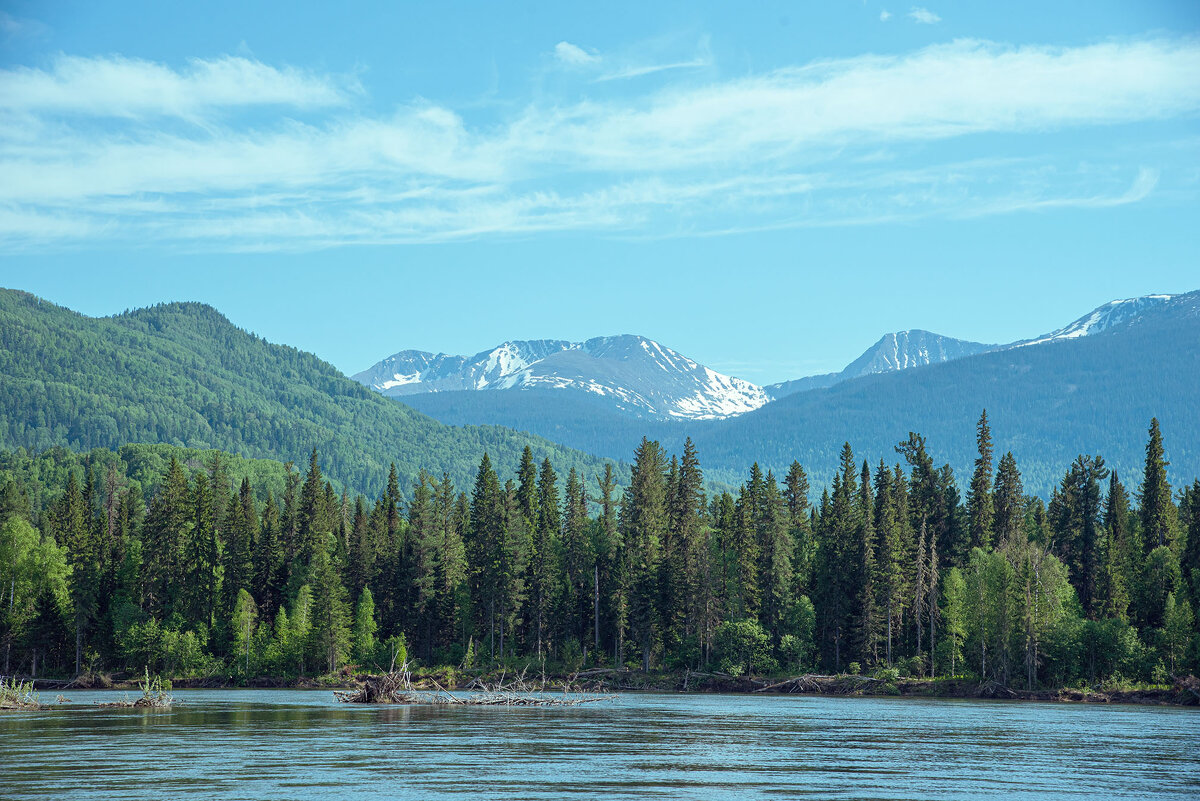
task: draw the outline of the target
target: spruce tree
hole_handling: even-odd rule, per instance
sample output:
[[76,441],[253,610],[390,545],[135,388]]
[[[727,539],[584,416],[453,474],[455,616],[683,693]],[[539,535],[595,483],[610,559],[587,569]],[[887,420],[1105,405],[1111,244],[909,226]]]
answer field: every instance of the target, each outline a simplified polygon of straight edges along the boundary
[[[618,557],[622,550],[618,521],[616,491],[616,477],[611,463],[605,463],[604,474],[597,479],[599,493],[593,500],[599,505],[600,515],[593,528],[594,552],[596,556],[596,564],[593,572],[594,644],[598,651],[601,647],[601,618],[615,628],[624,626],[624,617],[618,622],[617,610],[620,605],[620,566]],[[616,655],[615,630],[612,654]]]
[[576,470],[572,467],[567,477],[562,533],[563,567],[563,614],[564,628],[568,635],[576,639],[586,647],[591,621],[592,595],[591,590],[595,557],[589,531],[587,496]]
[[770,638],[772,645],[777,645],[784,632],[786,617],[792,606],[793,598],[793,585],[792,558],[795,551],[783,498],[773,473],[769,470],[763,482],[763,491],[754,514],[760,558],[758,580],[761,593],[760,622]]
[[346,658],[349,651],[351,627],[348,594],[341,580],[338,567],[331,555],[336,547],[332,534],[327,534],[324,542],[317,547],[312,564],[312,603],[310,640],[314,658],[321,661],[328,672],[333,673]]
[[1132,589],[1136,584],[1140,569],[1141,549],[1135,544],[1131,527],[1128,495],[1115,470],[1111,472],[1103,519],[1104,543],[1099,598],[1102,616],[1128,621]]
[[1190,594],[1192,608],[1200,608],[1200,478],[1197,478],[1187,493],[1182,505],[1186,511],[1185,541],[1181,553],[1181,573]]
[[871,472],[865,460],[862,465],[859,487],[858,531],[856,545],[858,566],[856,599],[858,610],[858,651],[863,661],[873,665],[879,661],[878,646],[882,627],[878,608],[876,604],[877,592],[876,582],[877,574],[876,558],[877,536],[874,515],[875,506],[872,494]]
[[875,587],[884,622],[885,658],[887,665],[892,666],[894,637],[899,630],[903,616],[904,568],[905,544],[903,538],[903,524],[907,517],[907,509],[900,505],[895,482],[904,482],[898,468],[895,478],[881,459],[875,475],[876,533],[878,544],[878,556],[875,562]]
[[643,438],[635,452],[630,484],[621,507],[624,557],[624,582],[627,588],[629,630],[640,651],[644,670],[649,670],[659,636],[657,578],[661,548],[666,526],[666,506],[665,457],[658,442]]
[[560,558],[560,536],[561,516],[560,501],[556,483],[557,477],[550,461],[547,457],[542,465],[536,488],[533,545],[529,566],[528,588],[529,592],[531,636],[536,644],[536,651],[539,656],[543,653],[544,638],[549,634],[550,615],[559,592]]
[[1016,535],[1023,519],[1024,495],[1021,477],[1014,457],[1010,450],[1001,458],[994,481],[993,494],[993,530],[996,544],[1001,545],[1007,540]]
[[1149,430],[1143,479],[1138,495],[1142,528],[1142,537],[1148,549],[1168,545],[1171,540],[1171,523],[1173,508],[1170,486],[1166,476],[1166,468],[1170,463],[1165,460],[1162,438],[1157,418],[1152,418]]
[[991,542],[993,511],[991,492],[993,446],[986,410],[984,410],[977,425],[977,435],[976,439],[978,455],[974,464],[974,469],[967,500],[967,514],[969,521],[970,547],[988,548]]
[[[193,523],[186,535],[186,541],[183,547],[183,562],[189,574],[189,579],[181,583],[180,611],[189,628],[203,627],[208,630],[213,627],[217,593],[219,586],[219,544],[213,512],[212,495],[208,477],[204,472],[196,473],[193,491]],[[232,603],[226,609],[232,610]]]
[[272,496],[268,495],[263,509],[260,527],[260,535],[256,544],[255,557],[255,587],[260,597],[260,604],[264,617],[269,618],[282,608],[282,597],[284,570],[284,550],[281,535],[281,525],[279,511]]
[[519,464],[517,496],[520,510],[525,516],[532,531],[536,526],[537,518],[537,469],[530,447],[525,445]]

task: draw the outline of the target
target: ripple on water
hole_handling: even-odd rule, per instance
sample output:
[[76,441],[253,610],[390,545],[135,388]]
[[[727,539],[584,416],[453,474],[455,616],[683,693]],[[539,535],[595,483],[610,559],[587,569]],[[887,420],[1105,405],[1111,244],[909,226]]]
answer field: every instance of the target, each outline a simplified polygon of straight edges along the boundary
[[344,706],[321,691],[183,691],[172,710],[98,709],[91,704],[104,693],[74,693],[72,709],[0,716],[0,798],[250,799],[491,797],[525,799],[722,798],[1194,798],[1200,795],[1200,713],[1162,707],[1088,706],[891,699],[690,695],[624,695],[614,704],[569,708],[449,708]]

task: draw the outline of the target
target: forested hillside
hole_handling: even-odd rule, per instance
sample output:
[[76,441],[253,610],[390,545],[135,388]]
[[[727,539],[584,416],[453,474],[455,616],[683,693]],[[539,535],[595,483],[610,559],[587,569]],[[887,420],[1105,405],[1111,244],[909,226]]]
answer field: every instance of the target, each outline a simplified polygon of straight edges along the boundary
[[1195,609],[1200,605],[1200,479],[1174,489],[1166,478],[1165,445],[1156,419],[1151,424],[1138,471],[1119,475],[1096,456],[1077,456],[1047,503],[1026,493],[1018,460],[994,448],[986,414],[974,429],[975,460],[961,483],[915,433],[894,444],[890,460],[869,464],[843,442],[831,488],[812,497],[806,469],[794,461],[782,478],[753,464],[736,493],[706,494],[700,456],[690,441],[673,457],[655,441],[641,441],[623,493],[611,468],[598,482],[524,452],[516,472],[498,472],[485,454],[470,487],[423,474],[408,502],[401,499],[395,474],[384,472],[377,497],[338,495],[314,450],[304,471],[151,448],[163,472],[148,477],[141,448],[76,456],[61,448],[34,456],[21,452],[0,456],[0,639],[4,673],[36,674],[148,669],[173,675],[242,680],[333,672],[348,664],[385,665],[404,652],[428,664],[521,666],[544,659],[571,670],[598,665],[765,673],[814,669],[872,671],[886,683],[901,675],[968,676],[1023,688],[1165,680],[1198,667]]
[[969,444],[972,421],[986,407],[993,422],[998,449],[1012,450],[1021,462],[1028,490],[1046,497],[1076,454],[1099,448],[1109,464],[1126,474],[1141,462],[1141,444],[1136,433],[1149,417],[1157,415],[1173,444],[1170,456],[1172,475],[1182,480],[1200,472],[1200,416],[1196,412],[1200,381],[1200,292],[1182,296],[1154,315],[1119,324],[1101,333],[971,356],[888,374],[867,376],[782,398],[750,413],[719,421],[667,422],[629,420],[592,399],[548,391],[517,393],[448,392],[404,397],[403,402],[447,423],[500,423],[541,434],[566,445],[609,457],[625,454],[629,442],[646,435],[677,451],[689,435],[705,454],[708,477],[734,484],[753,460],[782,474],[794,458],[807,465],[817,486],[827,486],[837,469],[841,443],[851,436],[868,459],[888,458],[893,444],[912,430],[921,430],[959,474],[969,469],[973,458]]
[[404,491],[422,468],[466,482],[485,450],[505,469],[513,469],[526,444],[539,456],[595,474],[602,469],[601,461],[538,438],[495,426],[451,428],[371,392],[310,353],[271,343],[236,327],[210,306],[175,302],[104,318],[89,318],[18,291],[0,289],[0,446],[45,449],[59,444],[79,451],[142,442],[224,450],[245,456],[303,463],[314,444],[322,451],[328,475],[362,492],[378,493],[391,463],[396,464]]

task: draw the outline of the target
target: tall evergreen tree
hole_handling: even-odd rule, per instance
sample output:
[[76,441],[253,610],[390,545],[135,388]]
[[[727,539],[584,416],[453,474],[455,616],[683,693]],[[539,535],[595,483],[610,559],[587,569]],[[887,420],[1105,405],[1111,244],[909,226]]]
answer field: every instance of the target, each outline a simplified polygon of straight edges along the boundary
[[1098,598],[1103,616],[1128,622],[1132,591],[1140,571],[1141,548],[1135,543],[1130,523],[1130,514],[1128,494],[1114,469],[1110,474],[1110,480],[1103,519],[1104,539],[1103,560]]
[[1024,494],[1021,476],[1014,457],[1010,450],[1001,458],[994,481],[993,494],[993,527],[996,543],[1000,544],[1016,535],[1023,519]]
[[974,471],[968,493],[967,507],[970,535],[970,547],[987,548],[991,543],[993,508],[991,493],[993,445],[986,410],[984,410],[977,425],[977,435],[976,439],[978,455],[974,464]]
[[351,628],[348,594],[341,579],[338,566],[331,556],[336,546],[333,534],[325,534],[325,541],[317,547],[312,564],[311,648],[315,659],[320,660],[327,671],[334,672],[345,660],[349,652]]
[[572,467],[568,474],[565,492],[565,504],[562,533],[563,569],[563,613],[564,629],[569,637],[573,637],[586,646],[589,640],[592,603],[592,583],[595,558],[589,528],[587,498],[585,490],[576,470]]
[[873,665],[879,661],[878,648],[882,627],[880,611],[876,603],[877,595],[877,537],[874,515],[875,506],[872,491],[871,473],[868,464],[864,459],[859,484],[858,534],[856,546],[858,566],[857,576],[858,638],[857,647],[863,661]]
[[1166,468],[1170,464],[1165,458],[1162,438],[1157,418],[1152,418],[1149,430],[1143,478],[1137,498],[1140,505],[1140,514],[1142,526],[1142,536],[1147,548],[1151,549],[1169,544],[1171,540],[1171,524],[1173,508],[1170,485],[1167,480]]
[[666,461],[659,443],[643,438],[635,452],[630,483],[622,507],[623,548],[625,552],[624,579],[627,589],[629,630],[640,651],[644,670],[649,670],[659,636],[657,577],[661,546],[667,523],[665,467]]

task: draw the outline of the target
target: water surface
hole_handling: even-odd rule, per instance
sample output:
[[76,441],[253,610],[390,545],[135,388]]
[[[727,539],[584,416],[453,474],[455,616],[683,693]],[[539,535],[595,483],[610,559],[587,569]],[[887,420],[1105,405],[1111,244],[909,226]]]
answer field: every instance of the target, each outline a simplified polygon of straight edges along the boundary
[[477,798],[558,799],[686,798],[691,799],[760,798],[1195,798],[1200,797],[1200,712],[1180,708],[905,699],[862,699],[786,696],[628,694],[611,703],[564,708],[382,707],[336,704],[329,692],[282,690],[183,690],[171,710],[95,709],[91,702],[119,698],[121,693],[67,692],[74,707],[38,713],[0,713],[0,798],[157,799]]

